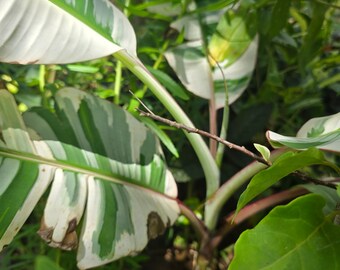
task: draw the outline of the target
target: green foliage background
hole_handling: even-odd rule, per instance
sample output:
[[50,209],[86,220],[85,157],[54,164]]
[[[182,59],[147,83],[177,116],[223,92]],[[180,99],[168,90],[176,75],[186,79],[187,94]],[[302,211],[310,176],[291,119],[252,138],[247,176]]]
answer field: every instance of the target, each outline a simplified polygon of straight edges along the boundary
[[[256,17],[256,28],[260,36],[260,43],[255,73],[248,88],[241,98],[231,106],[231,112],[228,139],[235,143],[251,147],[253,142],[267,145],[264,134],[267,129],[288,135],[294,135],[299,127],[308,119],[322,115],[333,114],[339,111],[340,97],[339,55],[340,37],[340,8],[335,1],[293,1],[245,0],[242,4],[250,7]],[[89,92],[100,97],[114,102],[136,114],[134,109],[138,104],[128,91],[132,90],[151,110],[159,115],[170,118],[164,108],[139,80],[110,56],[80,64],[40,66],[35,65],[23,66],[0,63],[0,88],[5,88],[14,94],[20,110],[24,111],[35,106],[42,106],[53,110],[53,95],[63,86],[72,86]],[[209,114],[207,102],[184,90],[174,73],[164,59],[164,51],[183,42],[183,36],[170,28],[170,23],[176,18],[148,12],[146,8],[153,1],[132,1],[127,8],[127,1],[120,0],[115,3],[126,11],[137,35],[138,43],[138,55],[144,64],[166,74],[176,82],[169,90],[178,89],[173,93],[176,99],[198,128],[209,131]],[[0,269],[45,269],[53,260],[66,270],[75,268],[75,252],[65,252],[47,247],[35,233],[38,229],[38,224],[45,198],[40,204],[16,238],[15,242],[0,256]],[[204,198],[204,187],[203,174],[197,159],[182,133],[170,127],[159,125],[171,138],[179,154],[179,159],[166,149],[165,151],[168,163],[176,178],[180,180],[180,198],[194,209],[199,206]],[[187,245],[193,240],[185,221],[179,220],[177,225],[169,230],[163,240],[161,248],[159,243],[151,243],[150,247],[141,255],[124,259],[99,269],[139,269],[150,257],[154,245],[164,250],[180,239]],[[245,166],[250,160],[240,154],[227,151],[222,164],[222,179],[225,179]],[[230,3],[235,4],[239,1],[196,1],[198,6],[195,12],[218,10]],[[296,181],[291,176],[285,183],[276,185],[268,192],[274,192],[290,186]],[[254,225],[259,217],[256,217],[249,226]],[[115,90],[115,84],[120,86],[120,91]],[[234,239],[227,239],[226,244],[230,244]],[[181,1],[184,7],[188,1]],[[218,120],[223,116],[219,111]],[[237,238],[239,231],[232,238]],[[48,257],[35,257],[41,255]]]

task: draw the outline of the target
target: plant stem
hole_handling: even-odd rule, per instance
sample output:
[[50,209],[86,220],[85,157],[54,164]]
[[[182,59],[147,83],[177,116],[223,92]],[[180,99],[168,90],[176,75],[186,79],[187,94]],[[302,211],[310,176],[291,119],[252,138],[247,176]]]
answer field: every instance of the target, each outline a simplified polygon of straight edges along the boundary
[[[173,98],[167,91],[151,74],[139,60],[138,58],[131,55],[125,50],[120,50],[113,55],[119,60],[133,73],[146,85],[147,85],[154,94],[176,120],[177,121],[183,123],[188,126],[193,127],[192,122]],[[207,197],[217,190],[219,186],[219,170],[212,156],[209,154],[209,150],[202,137],[197,134],[185,133],[193,148],[200,162],[206,177],[206,184],[207,188],[206,193]]]
[[[227,80],[224,75],[222,67],[220,65],[217,60],[212,57],[210,53],[209,52],[209,56],[211,60],[213,60],[220,71],[223,78],[224,87],[225,91],[225,104],[223,110],[222,126],[221,127],[220,136],[218,136],[226,141],[228,129],[229,123],[229,95],[228,91]],[[220,169],[222,161],[225,147],[225,145],[221,143],[218,145],[217,152],[215,158],[216,163]]]
[[209,233],[203,222],[196,216],[194,212],[181,202],[182,201],[177,200],[178,204],[182,214],[187,218],[189,219],[190,223],[193,227],[198,236],[199,239],[201,239],[201,241],[207,241],[207,240],[209,237]]
[[299,188],[294,188],[280,192],[259,200],[245,207],[234,217],[235,212],[233,212],[225,219],[226,225],[219,230],[211,241],[210,246],[216,248],[219,244],[225,235],[231,231],[235,227],[250,217],[268,208],[278,204],[295,198],[304,194],[308,193],[308,189],[297,187]]
[[[116,76],[115,75],[114,92],[114,100],[113,100],[115,104],[119,104],[120,102],[120,96],[122,80],[122,63],[119,61],[117,61],[115,72]],[[125,0],[124,8],[123,11],[126,17],[130,16],[129,15],[129,13],[128,8],[130,4],[130,0]]]
[[[257,162],[253,162],[243,169],[237,173],[221,186],[209,199],[206,203],[206,208],[208,205],[210,210],[209,212],[210,216],[206,217],[207,224],[209,224],[208,228],[214,228],[216,223],[221,209],[226,202],[236,191],[238,189],[257,173],[266,168],[267,168],[267,165]],[[282,149],[278,149],[280,150],[273,151],[271,155],[271,162],[277,159],[286,150]]]
[[[169,45],[170,40],[168,38],[163,44],[162,49],[161,47],[160,53],[158,57],[154,63],[152,67],[154,69],[158,69],[160,64],[162,63],[164,57],[164,53],[167,49]],[[139,103],[135,101],[137,100],[131,99],[130,103],[128,107],[128,111],[133,112],[137,107],[138,109]],[[147,85],[144,85],[142,89],[134,94],[140,98],[140,100],[144,96],[148,88]]]
[[181,123],[178,123],[165,118],[159,116],[155,114],[148,110],[150,112],[145,112],[137,108],[137,109],[140,113],[140,116],[145,116],[161,122],[178,129],[182,129],[190,133],[196,133],[203,136],[216,141],[227,146],[231,149],[234,149],[245,154],[245,155],[249,156],[253,159],[257,160],[257,161],[266,165],[269,166],[272,164],[263,158],[264,157],[259,156],[245,148],[244,146],[240,146],[225,140],[215,135],[205,131],[198,129],[194,127],[190,127]]
[[122,63],[119,61],[117,61],[115,72],[115,76],[114,91],[114,102],[115,104],[119,104],[120,100],[120,93],[122,77]]
[[[219,137],[225,140],[227,137],[228,128],[229,122],[229,106],[227,101],[226,104],[223,110],[223,114],[221,130],[220,135]],[[218,167],[220,168],[221,166],[222,161],[225,148],[225,145],[221,143],[218,146],[216,155],[215,160]]]

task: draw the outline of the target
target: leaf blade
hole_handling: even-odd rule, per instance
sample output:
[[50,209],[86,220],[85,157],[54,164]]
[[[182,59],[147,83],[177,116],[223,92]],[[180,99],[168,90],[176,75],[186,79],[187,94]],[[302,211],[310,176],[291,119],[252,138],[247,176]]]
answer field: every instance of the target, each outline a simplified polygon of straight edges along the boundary
[[259,173],[252,178],[245,191],[241,195],[238,202],[236,212],[237,212],[258,195],[284,177],[293,172],[304,167],[318,164],[323,165],[329,166],[339,172],[339,168],[335,165],[325,160],[322,152],[316,149],[311,148],[306,151],[298,153],[289,152],[284,154],[274,162],[272,166],[265,170]]
[[238,240],[235,246],[235,256],[230,266],[230,270],[237,269],[285,269],[288,267],[292,269],[337,269],[340,265],[340,261],[336,251],[340,249],[340,241],[334,239],[339,239],[340,235],[340,231],[339,227],[333,224],[328,218],[323,215],[322,210],[325,203],[322,197],[314,194],[308,194],[297,199],[285,206],[280,206],[273,209],[254,229],[245,231]]

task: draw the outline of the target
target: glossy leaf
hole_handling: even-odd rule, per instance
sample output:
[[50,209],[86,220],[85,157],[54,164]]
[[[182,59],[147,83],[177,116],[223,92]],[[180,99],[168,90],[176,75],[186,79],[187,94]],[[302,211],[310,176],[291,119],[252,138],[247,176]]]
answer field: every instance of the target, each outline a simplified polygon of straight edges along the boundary
[[123,49],[127,49],[131,54],[135,54],[136,48],[136,40],[134,32],[129,22],[125,16],[107,0],[93,0],[87,1],[77,0],[73,1],[63,0],[36,0],[32,1],[11,0],[7,1],[1,1],[0,8],[0,61],[25,64],[30,63],[68,63],[88,60],[108,55]]
[[336,114],[312,119],[308,121],[302,126],[298,132],[296,137],[284,136],[271,131],[267,131],[267,137],[269,141],[273,147],[280,147],[285,146],[296,149],[305,149],[311,147],[316,147],[325,150],[336,152],[340,152],[340,113]]
[[340,249],[340,227],[334,224],[332,219],[324,215],[322,210],[326,202],[318,195],[310,194],[296,199],[287,205],[274,208],[254,229],[248,230],[241,234],[235,245],[235,256],[229,268],[231,270],[241,270],[245,269],[249,270],[268,269],[278,270],[285,269],[340,269],[340,258],[337,253]]
[[339,174],[340,170],[335,165],[326,161],[321,151],[312,148],[306,151],[298,153],[290,152],[285,153],[274,162],[272,166],[265,170],[257,174],[252,178],[245,191],[241,195],[238,202],[237,207],[237,212],[242,208],[249,202],[261,193],[289,174],[304,167],[318,164],[323,165],[329,166],[336,170]]
[[2,181],[0,187],[0,213],[3,213],[0,222],[0,247],[9,244],[14,236],[23,224],[52,180],[52,185],[45,209],[39,234],[52,246],[67,249],[73,249],[78,245],[77,226],[85,212],[78,252],[78,267],[83,268],[95,267],[142,250],[149,240],[164,232],[165,228],[176,220],[179,211],[177,203],[174,199],[177,195],[177,188],[171,173],[167,170],[161,154],[159,143],[151,132],[126,112],[118,107],[78,90],[69,88],[57,91],[56,100],[56,115],[40,107],[24,114],[24,123],[16,108],[14,100],[7,91],[0,91],[0,125],[2,133],[0,144],[0,172]]

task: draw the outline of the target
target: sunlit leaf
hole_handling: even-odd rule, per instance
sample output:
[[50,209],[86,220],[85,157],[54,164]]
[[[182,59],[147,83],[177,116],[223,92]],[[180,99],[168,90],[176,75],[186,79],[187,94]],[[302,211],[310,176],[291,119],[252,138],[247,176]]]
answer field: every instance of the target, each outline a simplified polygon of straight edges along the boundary
[[285,206],[279,206],[273,209],[254,229],[248,230],[241,234],[235,245],[235,256],[229,268],[232,270],[246,270],[271,269],[275,270],[292,269],[338,269],[340,266],[340,258],[337,253],[340,249],[340,226],[333,224],[333,219],[324,215],[322,211],[325,203],[324,199],[318,195],[310,194],[296,199],[292,202]]
[[254,147],[258,150],[263,158],[267,161],[269,160],[270,156],[270,151],[267,147],[260,144],[254,143]]
[[1,1],[0,8],[0,61],[25,64],[30,63],[66,63],[83,61],[108,55],[123,49],[127,49],[131,54],[135,54],[136,48],[136,39],[132,27],[125,16],[107,0],[91,0],[87,1],[79,0],[72,1],[62,0],[36,0],[32,1],[10,0],[8,1]]

